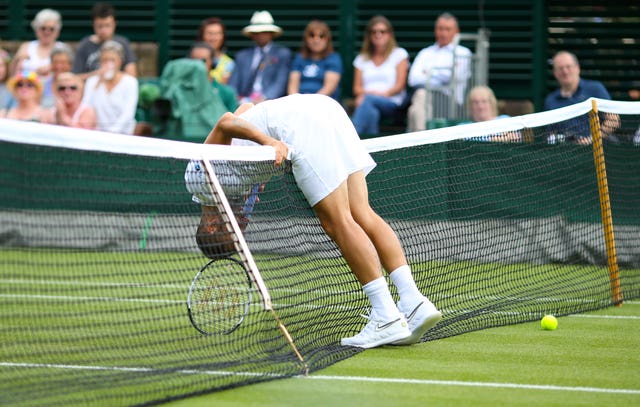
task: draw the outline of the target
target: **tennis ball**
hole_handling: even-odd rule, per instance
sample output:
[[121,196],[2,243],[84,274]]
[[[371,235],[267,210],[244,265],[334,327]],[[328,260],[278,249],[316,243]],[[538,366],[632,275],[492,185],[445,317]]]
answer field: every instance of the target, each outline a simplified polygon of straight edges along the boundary
[[552,315],[545,315],[541,320],[541,329],[546,330],[554,330],[558,327],[558,322],[556,318]]

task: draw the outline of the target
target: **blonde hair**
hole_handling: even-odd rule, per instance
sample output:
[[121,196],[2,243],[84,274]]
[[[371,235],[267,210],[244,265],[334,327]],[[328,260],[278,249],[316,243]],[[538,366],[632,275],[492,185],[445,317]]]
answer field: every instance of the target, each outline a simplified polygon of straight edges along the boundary
[[79,91],[81,94],[84,86],[84,81],[77,75],[71,72],[64,72],[59,74],[58,74],[56,78],[55,79],[54,86],[55,92],[57,92],[57,87],[59,83],[65,80],[71,80],[78,85],[78,87]]
[[365,59],[369,59],[373,56],[374,48],[371,42],[371,35],[373,27],[378,24],[384,24],[389,33],[390,38],[384,51],[384,58],[387,59],[394,49],[397,48],[397,43],[391,22],[385,16],[377,15],[370,19],[365,29],[362,47],[360,53]]
[[491,108],[494,117],[497,117],[499,112],[497,100],[495,95],[491,88],[481,85],[479,85],[472,88],[469,92],[467,96],[467,110],[470,117],[472,114],[472,110],[471,103],[473,97],[478,95],[485,96],[488,98]]

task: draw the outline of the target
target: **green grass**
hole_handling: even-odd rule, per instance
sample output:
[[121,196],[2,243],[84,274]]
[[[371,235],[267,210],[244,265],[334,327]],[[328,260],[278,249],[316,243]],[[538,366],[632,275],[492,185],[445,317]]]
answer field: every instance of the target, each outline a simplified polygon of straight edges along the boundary
[[[286,379],[252,385],[170,403],[170,407],[223,406],[245,407],[256,406],[440,406],[598,406],[603,405],[640,406],[640,353],[637,348],[640,335],[640,301],[594,312],[559,318],[559,328],[555,331],[542,331],[537,322],[483,330],[407,347],[387,347],[369,350],[306,377]],[[614,392],[621,389],[634,391],[626,394]]]
[[[77,251],[1,250],[0,259],[0,406],[30,397],[39,405],[63,400],[63,404],[133,404],[236,384],[244,380],[264,380],[264,376],[222,375],[210,372],[228,371],[296,374],[300,367],[270,314],[259,311],[250,314],[233,336],[202,336],[192,328],[186,316],[185,299],[192,276],[206,262],[198,253],[100,253]],[[546,333],[531,323],[483,330],[431,341],[411,347],[391,347],[366,351],[311,375],[241,387],[173,403],[177,405],[400,405],[493,405],[544,404],[554,400],[563,405],[611,399],[618,405],[635,404],[640,396],[640,383],[633,374],[640,364],[635,347],[640,331],[640,302],[620,308],[612,308],[588,315],[628,316],[623,318],[569,316],[560,319],[560,329]],[[601,267],[589,266],[476,264],[468,262],[430,262],[415,265],[416,275],[433,282],[434,300],[445,311],[445,320],[429,334],[435,338],[531,318],[551,309],[567,310],[576,300],[581,310],[599,308],[608,300],[608,279]],[[260,264],[279,312],[313,369],[352,354],[351,350],[338,346],[340,336],[356,333],[363,324],[357,314],[365,300],[356,281],[341,264],[329,261],[321,267],[301,274],[295,268],[304,258],[273,258],[258,256]],[[588,392],[575,387],[603,388],[603,392]],[[628,394],[611,393],[614,388],[635,390]],[[638,270],[625,270],[628,276],[638,276]],[[33,391],[30,383],[41,383]],[[552,389],[530,386],[559,386]]]

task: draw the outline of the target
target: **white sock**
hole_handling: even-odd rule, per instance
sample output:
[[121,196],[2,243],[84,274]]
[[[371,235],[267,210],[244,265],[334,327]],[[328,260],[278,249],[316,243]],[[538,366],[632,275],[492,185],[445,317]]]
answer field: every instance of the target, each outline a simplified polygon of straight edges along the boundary
[[422,300],[423,295],[419,290],[413,278],[410,267],[407,265],[403,265],[390,273],[390,278],[397,290],[401,302],[406,305],[412,305]]
[[390,293],[389,288],[384,277],[380,277],[362,286],[363,291],[368,297],[372,307],[373,311],[378,318],[383,321],[390,321],[397,318],[399,314],[399,312]]

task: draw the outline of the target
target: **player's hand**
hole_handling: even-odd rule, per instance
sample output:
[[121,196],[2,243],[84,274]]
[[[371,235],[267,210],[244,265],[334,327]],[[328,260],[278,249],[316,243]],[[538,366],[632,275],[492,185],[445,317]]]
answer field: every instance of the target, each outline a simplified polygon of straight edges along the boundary
[[275,150],[275,164],[277,167],[281,165],[286,159],[288,154],[288,146],[284,143],[282,141],[276,140],[272,140],[274,141],[270,144]]

